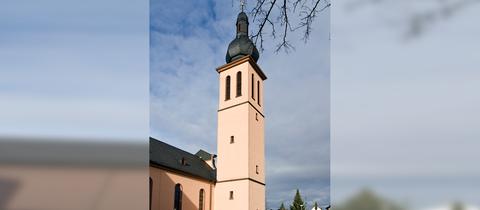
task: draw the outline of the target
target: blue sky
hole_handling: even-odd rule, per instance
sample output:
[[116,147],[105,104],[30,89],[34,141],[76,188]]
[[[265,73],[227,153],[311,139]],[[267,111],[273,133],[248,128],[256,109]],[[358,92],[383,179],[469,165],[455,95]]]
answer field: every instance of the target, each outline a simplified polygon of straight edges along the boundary
[[47,0],[41,2],[26,0],[2,1],[0,9],[0,90],[0,136],[55,137],[97,139],[101,138],[125,141],[142,139],[148,132],[148,2],[132,2],[124,0],[117,1],[109,0],[97,1],[93,0],[79,1]]
[[[150,8],[151,12],[150,21],[151,66],[150,79],[150,116],[151,136],[193,153],[201,149],[216,152],[216,126],[218,98],[218,75],[214,69],[224,64],[226,49],[235,34],[235,22],[239,9],[238,3],[229,1],[151,1]],[[298,187],[311,205],[313,200],[323,204],[329,204],[329,148],[329,90],[329,13],[325,12],[319,15],[313,27],[314,31],[310,41],[305,45],[298,34],[290,37],[297,50],[289,54],[272,52],[273,44],[270,40],[266,43],[269,48],[260,55],[259,63],[269,79],[265,83],[266,143],[267,179],[267,208],[278,208],[281,202],[290,203]],[[247,7],[252,6],[253,2],[247,1]],[[254,31],[254,25],[250,24],[250,30]]]

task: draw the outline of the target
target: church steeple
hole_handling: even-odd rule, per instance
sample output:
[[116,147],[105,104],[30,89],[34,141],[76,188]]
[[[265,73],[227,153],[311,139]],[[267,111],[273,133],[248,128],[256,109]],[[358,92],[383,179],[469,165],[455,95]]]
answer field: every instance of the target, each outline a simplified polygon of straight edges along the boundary
[[241,11],[238,15],[236,23],[236,38],[229,44],[226,55],[226,64],[243,57],[249,55],[257,62],[259,58],[259,53],[253,42],[249,39],[248,34],[248,27],[249,25],[248,18],[245,12]]
[[256,62],[259,56],[257,49],[248,36],[248,16],[242,11],[238,16],[236,23],[237,29],[236,37],[230,44],[227,51],[226,60],[227,64],[222,65],[216,69],[219,74],[219,95],[217,131],[217,164],[214,205],[216,210],[265,210],[265,171],[264,102],[264,82],[267,78]]
[[239,38],[241,36],[248,36],[248,26],[249,24],[247,15],[243,11],[238,15],[236,23],[237,29],[237,38]]

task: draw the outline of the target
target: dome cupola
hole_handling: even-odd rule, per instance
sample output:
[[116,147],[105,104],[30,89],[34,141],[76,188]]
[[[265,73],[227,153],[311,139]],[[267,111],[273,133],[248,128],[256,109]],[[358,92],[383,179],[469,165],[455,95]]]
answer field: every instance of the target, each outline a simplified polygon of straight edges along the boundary
[[226,55],[226,63],[229,63],[242,57],[250,55],[254,59],[256,63],[259,57],[259,53],[253,42],[249,39],[248,34],[248,24],[249,26],[248,18],[245,12],[241,11],[238,16],[236,23],[236,36],[234,40],[229,44]]

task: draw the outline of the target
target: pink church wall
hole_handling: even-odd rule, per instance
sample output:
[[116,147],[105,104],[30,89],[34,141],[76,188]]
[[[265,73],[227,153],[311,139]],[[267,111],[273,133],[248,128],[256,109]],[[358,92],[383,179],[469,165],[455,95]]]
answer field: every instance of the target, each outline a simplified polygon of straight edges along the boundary
[[4,200],[5,198],[1,196],[0,201],[6,201],[6,203],[0,203],[0,209],[5,210],[37,209],[60,210],[82,210],[89,209],[108,210],[112,209],[121,210],[144,209],[148,208],[148,199],[147,182],[138,182],[147,179],[144,167],[121,168],[98,167],[59,165],[4,165],[0,164],[0,180],[10,180],[16,183],[13,193]]
[[213,190],[213,183],[187,175],[181,174],[158,168],[150,167],[150,176],[153,182],[152,193],[152,210],[172,210],[174,206],[174,197],[175,185],[180,182],[183,194],[182,199],[182,210],[199,210],[199,193],[201,189],[204,189],[204,210],[213,210],[212,206],[213,202],[212,198]]

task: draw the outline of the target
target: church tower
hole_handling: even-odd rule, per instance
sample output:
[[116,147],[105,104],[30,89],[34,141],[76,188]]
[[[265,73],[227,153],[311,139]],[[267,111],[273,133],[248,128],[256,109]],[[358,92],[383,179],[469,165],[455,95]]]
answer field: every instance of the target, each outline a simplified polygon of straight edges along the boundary
[[267,78],[256,62],[259,57],[258,51],[248,36],[248,16],[242,11],[238,16],[236,24],[236,38],[229,44],[226,56],[226,64],[216,69],[219,74],[219,100],[217,142],[218,157],[217,164],[217,182],[215,188],[214,210],[265,210],[265,171],[264,138],[264,114],[263,83]]

